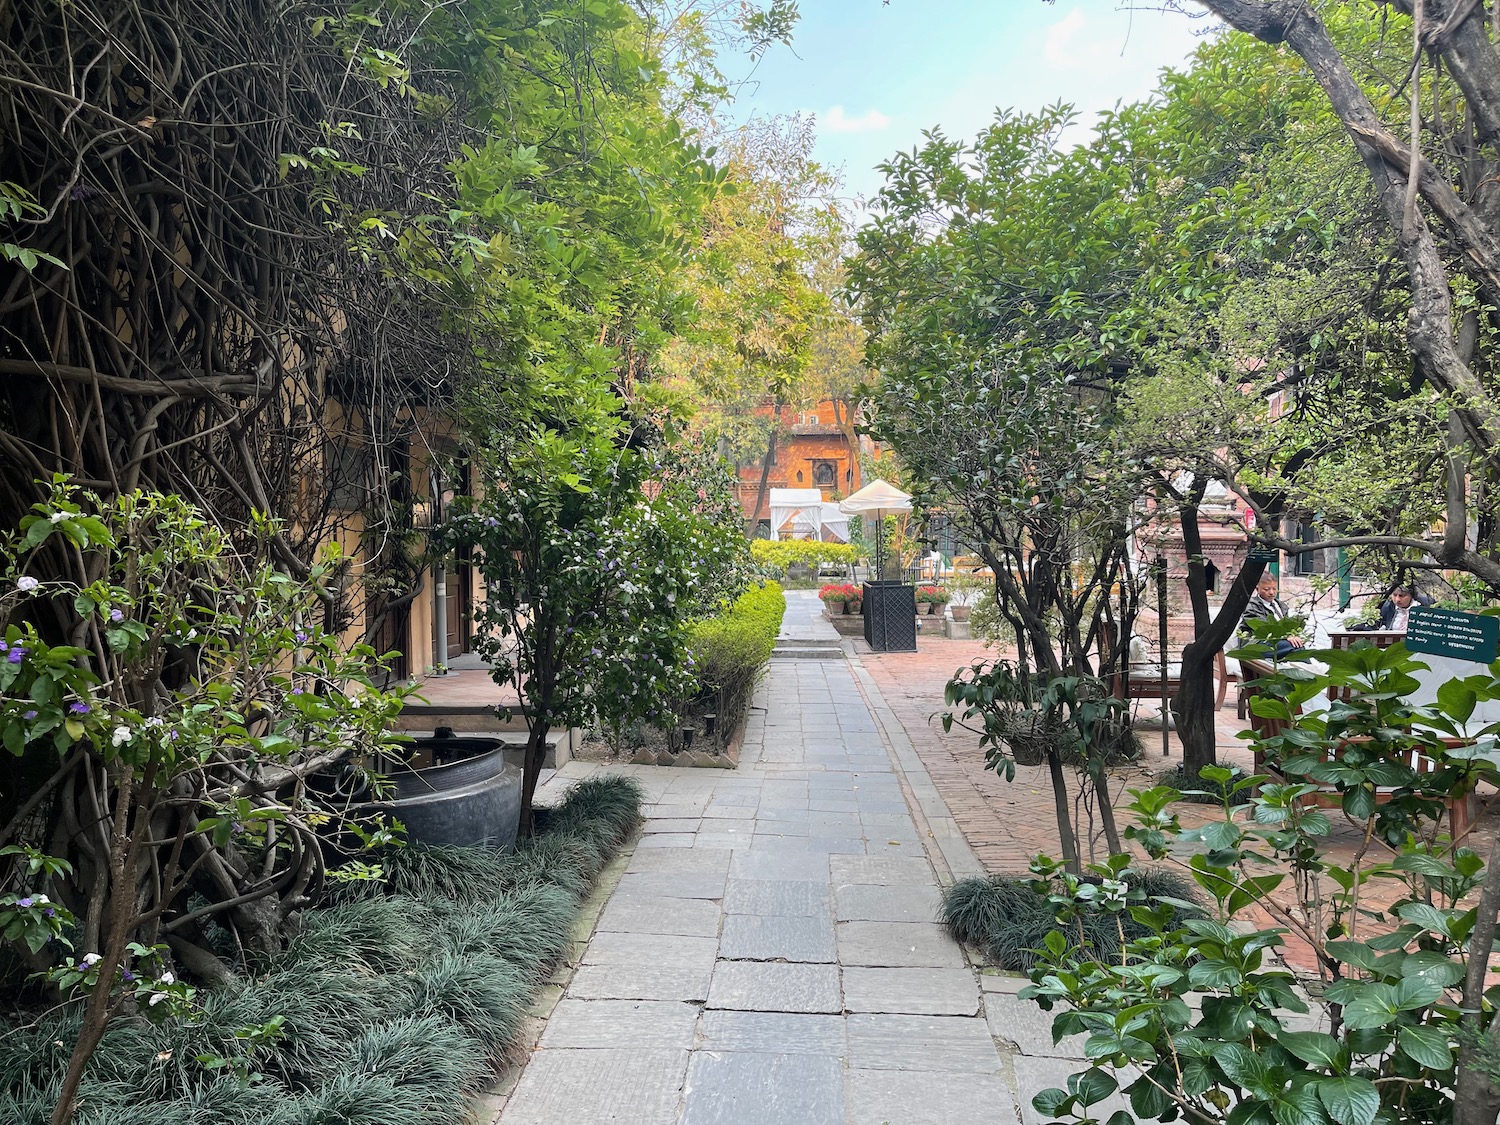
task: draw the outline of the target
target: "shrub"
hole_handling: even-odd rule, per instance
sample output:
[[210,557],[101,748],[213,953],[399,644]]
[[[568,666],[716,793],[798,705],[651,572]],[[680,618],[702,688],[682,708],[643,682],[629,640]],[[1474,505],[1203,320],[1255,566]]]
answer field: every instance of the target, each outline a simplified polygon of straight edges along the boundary
[[785,609],[785,597],[778,583],[766,583],[742,593],[724,614],[695,623],[690,630],[688,648],[699,685],[699,698],[712,697],[726,739],[743,716],[755,684],[774,647]]
[[1252,795],[1248,789],[1235,789],[1233,782],[1225,783],[1212,778],[1189,777],[1179,765],[1155,774],[1155,784],[1169,788],[1177,792],[1182,801],[1198,804],[1222,805],[1227,797],[1230,805],[1241,805],[1249,803]]
[[[1049,932],[1059,929],[1055,909],[1047,894],[1038,891],[1029,878],[992,877],[961,879],[946,890],[939,917],[955,940],[980,948],[997,967],[1017,971],[1030,972]],[[1105,959],[1118,956],[1120,945],[1115,915],[1101,911],[1082,910],[1077,919],[1078,930],[1068,936],[1076,942],[1079,929],[1093,956]],[[1164,897],[1192,901],[1196,898],[1190,882],[1172,872],[1159,869],[1140,869],[1127,876],[1130,885],[1141,890],[1149,901]],[[1126,915],[1123,924],[1127,942],[1143,935],[1146,930]]]
[[784,571],[789,565],[798,564],[817,565],[825,562],[852,566],[859,558],[858,548],[849,544],[826,543],[814,540],[756,540],[750,542],[751,560],[758,566],[778,567]]
[[860,588],[852,584],[827,584],[821,587],[818,592],[818,597],[826,603],[831,602],[858,600],[862,594]]
[[[457,1125],[489,1064],[511,1054],[537,988],[567,949],[581,898],[608,857],[640,822],[641,789],[630,777],[597,777],[579,784],[547,817],[548,832],[511,856],[484,849],[407,847],[381,857],[390,878],[307,914],[302,929],[283,951],[256,964],[256,976],[200,992],[197,1020],[118,1021],[110,1025],[81,1087],[81,1125]],[[80,1018],[77,1005],[13,1030],[0,1021],[0,1121],[41,1125],[49,1119]],[[237,1030],[264,1024],[277,1015],[282,1032],[251,1057],[236,1038]],[[230,1055],[228,1069],[200,1061]],[[233,1068],[260,1075],[247,1084]]]

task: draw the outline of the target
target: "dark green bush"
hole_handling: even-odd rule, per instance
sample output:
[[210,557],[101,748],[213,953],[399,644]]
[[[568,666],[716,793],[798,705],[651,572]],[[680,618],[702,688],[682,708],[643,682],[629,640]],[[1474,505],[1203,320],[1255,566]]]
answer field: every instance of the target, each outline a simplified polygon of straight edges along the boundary
[[[547,833],[512,855],[465,848],[405,848],[382,858],[389,881],[339,893],[333,904],[309,911],[302,929],[282,952],[255,965],[255,975],[199,994],[201,1019],[156,1025],[124,1020],[111,1027],[84,1081],[79,1125],[458,1125],[467,1110],[467,1096],[493,1064],[511,1055],[535,990],[567,949],[580,902],[599,870],[640,821],[641,788],[630,778],[601,776],[579,784],[547,818]],[[43,1125],[49,1118],[64,1067],[79,1018],[76,1006],[14,1031],[0,1023],[0,1122]],[[251,1062],[260,1079],[251,1083],[198,1062],[199,1056],[235,1056],[235,1030],[264,1023],[273,1016],[283,1017],[283,1034]]]
[[[1047,934],[1058,928],[1051,902],[1032,888],[1027,878],[994,877],[961,879],[946,890],[939,917],[955,940],[978,948],[999,968],[1029,972]],[[1131,872],[1126,880],[1152,900],[1161,896],[1195,901],[1194,885],[1174,872],[1159,869],[1142,869]],[[1114,957],[1120,952],[1115,916],[1101,912],[1084,912],[1080,917],[1084,940],[1102,960]],[[1147,932],[1126,915],[1123,924],[1127,941]],[[1077,940],[1076,929],[1068,937]]]

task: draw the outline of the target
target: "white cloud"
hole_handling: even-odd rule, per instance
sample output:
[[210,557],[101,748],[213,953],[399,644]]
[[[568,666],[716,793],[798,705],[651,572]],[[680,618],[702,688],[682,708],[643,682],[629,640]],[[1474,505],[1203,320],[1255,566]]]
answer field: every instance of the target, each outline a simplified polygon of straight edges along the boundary
[[817,115],[817,121],[822,131],[833,133],[854,133],[879,131],[884,129],[892,122],[890,117],[873,108],[858,117],[848,117],[842,105],[835,105],[826,111]]
[[1077,37],[1084,26],[1085,20],[1081,9],[1075,7],[1062,19],[1047,27],[1043,51],[1045,61],[1052,66],[1075,66],[1079,63]]

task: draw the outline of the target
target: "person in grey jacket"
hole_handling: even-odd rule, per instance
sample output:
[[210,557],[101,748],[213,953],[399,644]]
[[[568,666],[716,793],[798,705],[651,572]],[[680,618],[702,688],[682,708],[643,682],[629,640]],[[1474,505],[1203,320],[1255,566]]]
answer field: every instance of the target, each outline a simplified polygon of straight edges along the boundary
[[[1241,619],[1240,632],[1248,638],[1249,632],[1245,624],[1254,619],[1266,619],[1279,620],[1290,616],[1284,602],[1277,597],[1277,578],[1266,572],[1261,577]],[[1278,659],[1283,658],[1305,646],[1303,639],[1298,635],[1276,641],[1275,654]]]

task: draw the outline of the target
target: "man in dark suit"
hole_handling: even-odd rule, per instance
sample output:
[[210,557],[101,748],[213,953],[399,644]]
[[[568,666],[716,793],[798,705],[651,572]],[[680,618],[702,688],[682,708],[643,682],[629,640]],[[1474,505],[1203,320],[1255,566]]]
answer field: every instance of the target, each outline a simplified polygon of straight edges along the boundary
[[1433,605],[1433,599],[1419,592],[1414,586],[1404,585],[1396,588],[1381,607],[1379,628],[1386,631],[1405,632],[1408,624],[1410,607],[1415,603],[1427,606]]

